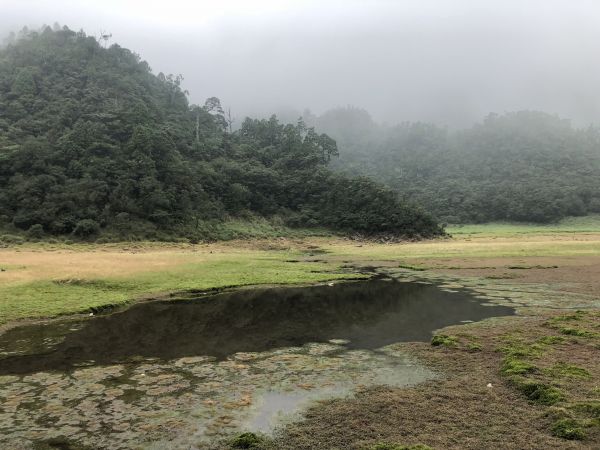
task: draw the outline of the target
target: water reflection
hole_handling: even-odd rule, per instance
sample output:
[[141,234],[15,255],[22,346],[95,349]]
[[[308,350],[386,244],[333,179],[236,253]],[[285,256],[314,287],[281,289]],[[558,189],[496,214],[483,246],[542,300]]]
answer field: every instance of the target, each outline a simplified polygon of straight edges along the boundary
[[[237,352],[260,352],[275,348],[300,346],[309,342],[324,342],[334,339],[348,340],[347,348],[374,349],[396,342],[429,340],[433,330],[446,326],[496,316],[513,314],[513,308],[498,305],[486,306],[466,292],[446,292],[434,286],[390,280],[373,280],[365,282],[341,283],[331,286],[255,289],[240,290],[191,300],[151,302],[136,305],[122,312],[77,322],[57,323],[16,328],[0,336],[0,348],[5,356],[0,359],[0,374],[29,373],[45,370],[69,370],[81,364],[110,364],[123,362],[133,357],[154,357],[166,360],[188,356],[207,355],[222,359]],[[18,345],[28,345],[32,355],[10,356],[10,349]]]

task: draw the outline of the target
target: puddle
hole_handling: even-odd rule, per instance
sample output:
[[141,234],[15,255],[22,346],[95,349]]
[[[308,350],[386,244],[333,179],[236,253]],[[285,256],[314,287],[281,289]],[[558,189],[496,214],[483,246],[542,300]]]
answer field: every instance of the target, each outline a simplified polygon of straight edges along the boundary
[[429,341],[433,330],[468,320],[475,321],[488,317],[511,314],[513,310],[505,306],[485,305],[465,292],[442,290],[434,286],[382,280],[310,287],[257,289],[224,293],[192,300],[185,300],[143,303],[114,314],[65,323],[59,322],[15,328],[0,336],[0,374],[29,373],[40,371],[67,371],[83,365],[103,365],[127,362],[133,358],[157,358],[165,360],[189,356],[213,356],[220,360],[239,352],[259,352],[277,348],[300,346],[309,342],[326,342],[332,339],[343,339],[349,341],[346,347],[354,349],[372,349],[396,342],[411,341]]
[[33,448],[53,442],[65,442],[61,448],[203,448],[242,430],[271,432],[275,426],[297,418],[314,400],[352,396],[357,390],[376,385],[407,386],[435,377],[435,373],[404,355],[398,342],[430,340],[433,329],[494,316],[514,314],[513,308],[486,304],[464,291],[448,292],[431,285],[381,280],[310,287],[241,290],[197,299],[144,303],[110,315],[15,328],[0,336],[0,447]]

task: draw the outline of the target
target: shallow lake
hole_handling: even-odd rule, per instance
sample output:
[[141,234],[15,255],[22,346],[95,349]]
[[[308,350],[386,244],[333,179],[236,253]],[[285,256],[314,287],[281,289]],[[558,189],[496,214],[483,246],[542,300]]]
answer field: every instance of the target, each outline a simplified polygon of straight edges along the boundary
[[310,405],[310,400],[351,395],[355,388],[381,384],[407,386],[436,376],[433,372],[407,357],[395,343],[410,341],[429,341],[434,330],[450,325],[515,313],[511,307],[485,304],[464,290],[451,292],[431,285],[382,279],[307,287],[245,289],[186,300],[145,302],[115,313],[15,328],[0,336],[0,437],[24,444],[62,439],[66,448],[75,444],[103,448],[128,448],[138,441],[160,446],[167,442],[171,448],[188,448],[244,430],[268,431],[291,413]]

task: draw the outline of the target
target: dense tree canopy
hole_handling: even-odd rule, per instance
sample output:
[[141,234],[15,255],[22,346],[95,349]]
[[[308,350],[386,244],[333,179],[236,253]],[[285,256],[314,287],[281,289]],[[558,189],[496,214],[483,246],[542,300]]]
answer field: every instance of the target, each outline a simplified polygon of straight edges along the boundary
[[307,117],[316,128],[333,136],[339,145],[340,157],[334,164],[340,172],[370,176],[393,188],[405,198],[418,203],[441,220],[452,223],[506,220],[513,221],[551,222],[566,216],[575,216],[600,212],[600,132],[599,128],[573,129],[568,121],[540,112],[523,111],[501,115],[491,114],[480,124],[466,130],[451,132],[431,124],[417,123],[405,123],[392,127],[376,125],[365,111],[354,108],[343,108],[330,111],[319,117]]
[[330,171],[326,166],[337,153],[336,141],[299,121],[296,125],[282,124],[274,117],[267,120],[246,119],[235,133],[217,98],[209,98],[204,106],[189,105],[185,91],[180,88],[181,76],[153,75],[148,65],[138,55],[115,44],[106,49],[93,38],[65,28],[52,30],[48,27],[38,32],[25,32],[0,52],[0,222],[30,231],[31,235],[72,234],[85,238],[106,230],[125,236],[154,237],[165,231],[202,239],[204,222],[249,215],[277,216],[294,226],[323,226],[345,231],[402,236],[433,236],[442,231],[430,217],[377,183],[361,178],[348,178]]

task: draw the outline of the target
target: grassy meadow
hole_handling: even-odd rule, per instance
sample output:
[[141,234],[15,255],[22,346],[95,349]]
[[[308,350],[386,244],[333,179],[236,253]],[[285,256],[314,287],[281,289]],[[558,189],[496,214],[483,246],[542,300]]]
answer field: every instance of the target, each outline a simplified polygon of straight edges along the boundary
[[409,266],[413,262],[428,265],[433,261],[440,263],[494,258],[519,260],[527,257],[570,258],[600,255],[600,215],[567,220],[553,226],[497,224],[471,225],[449,228],[452,238],[391,244],[353,241],[337,237],[309,236],[302,237],[241,240],[213,244],[141,243],[72,244],[40,242],[9,245],[0,250],[0,325],[26,318],[35,318],[87,311],[104,306],[121,304],[143,297],[193,289],[203,290],[241,285],[310,283],[357,276],[348,266],[359,265],[396,264]]
[[553,224],[540,224],[504,223],[500,222],[496,223],[456,225],[448,225],[447,232],[454,236],[474,235],[495,236],[504,236],[528,234],[540,234],[583,233],[596,233],[600,232],[600,215],[596,214],[582,217],[570,217]]

